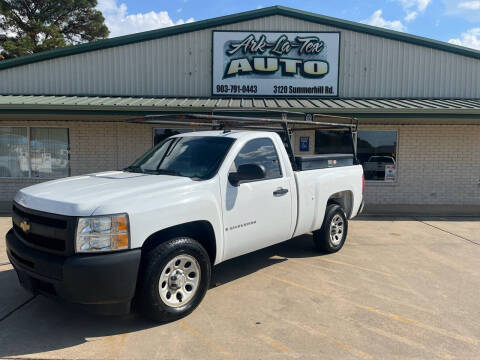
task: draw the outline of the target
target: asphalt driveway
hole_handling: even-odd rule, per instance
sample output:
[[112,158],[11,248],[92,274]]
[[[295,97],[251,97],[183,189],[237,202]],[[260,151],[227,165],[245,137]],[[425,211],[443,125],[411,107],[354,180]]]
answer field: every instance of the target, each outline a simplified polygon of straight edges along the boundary
[[[195,312],[183,320],[160,326],[141,319],[134,315],[121,318],[98,317],[77,312],[39,296],[33,297],[21,289],[5,254],[4,240],[0,244],[0,358],[61,359],[269,359],[285,358],[320,359],[421,359],[443,358],[476,359],[480,357],[480,219],[418,219],[362,219],[351,222],[349,238],[344,248],[338,254],[324,255],[314,252],[309,235],[221,264],[215,270],[213,287]],[[2,241],[10,222],[10,218],[0,218],[0,237]]]

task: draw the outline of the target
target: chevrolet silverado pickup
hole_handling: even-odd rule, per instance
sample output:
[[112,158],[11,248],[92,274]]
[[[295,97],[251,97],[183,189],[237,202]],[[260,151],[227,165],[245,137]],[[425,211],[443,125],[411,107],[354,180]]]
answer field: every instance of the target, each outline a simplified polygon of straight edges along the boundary
[[58,298],[104,314],[118,314],[130,312],[133,301],[146,316],[157,321],[171,321],[185,316],[198,306],[209,287],[212,266],[232,258],[264,248],[306,233],[312,233],[315,247],[324,252],[335,252],[342,248],[347,237],[348,221],[360,212],[363,204],[363,171],[353,154],[333,154],[298,156],[289,153],[283,139],[275,131],[251,131],[234,130],[198,131],[172,136],[150,150],[131,165],[121,171],[110,171],[49,181],[22,189],[15,196],[12,215],[13,227],[6,236],[7,252],[22,285],[32,292]]

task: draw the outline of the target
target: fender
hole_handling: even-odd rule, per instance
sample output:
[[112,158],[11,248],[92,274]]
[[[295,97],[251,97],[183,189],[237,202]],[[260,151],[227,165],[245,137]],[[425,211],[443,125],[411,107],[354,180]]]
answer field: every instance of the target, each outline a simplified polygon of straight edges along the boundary
[[[196,221],[207,221],[212,225],[216,240],[217,254],[215,264],[221,261],[223,245],[222,219],[220,195],[217,176],[207,181],[192,181],[183,186],[151,192],[129,199],[119,199],[118,202],[122,204],[123,211],[129,214],[132,248],[140,248],[151,235],[161,230],[174,226]],[[114,203],[104,206],[97,209],[93,215],[116,212],[112,209],[119,209],[118,205]]]
[[348,191],[352,193],[352,208],[351,213],[355,215],[362,201],[362,195],[361,182],[351,182],[356,178],[360,179],[362,175],[362,168],[359,164],[358,166],[353,166],[334,168],[330,168],[308,171],[296,172],[295,177],[297,182],[298,202],[303,205],[299,207],[299,211],[297,219],[297,224],[293,237],[319,229],[322,225],[328,200],[333,195],[340,192]]

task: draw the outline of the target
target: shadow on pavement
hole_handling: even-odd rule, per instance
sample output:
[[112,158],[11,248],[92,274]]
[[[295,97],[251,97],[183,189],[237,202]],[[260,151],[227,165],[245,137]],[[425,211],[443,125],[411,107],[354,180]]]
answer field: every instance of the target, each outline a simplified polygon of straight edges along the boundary
[[262,249],[255,252],[232,259],[218,265],[214,269],[212,279],[212,288],[217,284],[224,284],[250,274],[267,267],[287,260],[287,258],[301,258],[318,256],[323,255],[315,250],[311,236],[307,235],[302,235],[291,240]]
[[[144,319],[136,314],[120,317],[108,317],[84,313],[38,295],[34,300],[26,303],[0,323],[0,358],[26,355],[47,352],[64,349],[85,343],[95,341],[99,338],[145,330],[154,327],[163,326]],[[304,235],[295,239],[230,260],[215,267],[212,276],[212,287],[219,286],[283,261],[287,258],[300,258],[317,256],[322,255],[314,251],[311,236]],[[0,277],[0,290],[12,286],[13,270],[6,270]],[[18,299],[19,306],[26,301]]]
[[64,349],[88,342],[95,341],[99,338],[138,331],[150,328],[156,325],[135,315],[131,315],[124,317],[103,317],[80,312],[41,296],[37,296],[34,300],[22,307],[6,319],[0,323],[0,358],[11,357],[40,353]]

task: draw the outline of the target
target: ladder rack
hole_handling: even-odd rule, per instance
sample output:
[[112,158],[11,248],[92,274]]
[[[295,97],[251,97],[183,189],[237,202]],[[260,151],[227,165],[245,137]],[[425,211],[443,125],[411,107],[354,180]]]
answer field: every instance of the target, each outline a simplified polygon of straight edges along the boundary
[[[291,141],[291,136],[294,131],[303,130],[349,131],[352,137],[352,141],[354,158],[357,159],[357,141],[358,119],[353,117],[348,117],[325,114],[317,114],[264,109],[256,109],[258,112],[276,114],[281,115],[281,119],[270,117],[243,116],[245,112],[252,113],[252,109],[215,109],[211,114],[203,113],[165,113],[148,115],[130,118],[126,120],[131,123],[153,124],[175,126],[181,126],[219,130],[226,132],[234,130],[240,130],[273,131],[279,133],[284,143],[292,164],[295,170],[295,157]],[[303,116],[305,120],[298,120],[288,119],[288,114],[298,116]],[[345,122],[334,122],[316,121],[316,119],[330,119]],[[223,115],[226,113],[231,113],[228,115]]]

